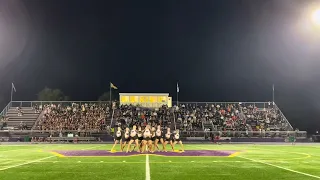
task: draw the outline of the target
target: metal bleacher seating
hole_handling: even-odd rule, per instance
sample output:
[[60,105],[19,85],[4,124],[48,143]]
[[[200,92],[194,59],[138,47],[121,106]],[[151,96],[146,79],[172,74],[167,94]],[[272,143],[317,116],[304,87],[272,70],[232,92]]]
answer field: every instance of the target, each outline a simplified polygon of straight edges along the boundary
[[21,122],[25,123],[27,127],[25,128],[27,129],[31,129],[34,124],[39,116],[40,113],[36,112],[35,111],[32,107],[21,107],[23,114],[22,116],[18,116],[18,114],[17,107],[10,107],[6,114],[8,118],[7,127],[12,127],[16,128],[19,127]]
[[94,137],[48,137],[48,140],[51,141],[72,141],[76,139],[79,141],[96,141],[96,138]]

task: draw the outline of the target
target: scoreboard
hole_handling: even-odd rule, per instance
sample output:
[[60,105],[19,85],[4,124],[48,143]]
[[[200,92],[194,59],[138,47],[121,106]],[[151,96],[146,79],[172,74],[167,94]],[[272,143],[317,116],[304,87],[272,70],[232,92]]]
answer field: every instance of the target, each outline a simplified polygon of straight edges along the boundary
[[163,105],[167,105],[170,107],[171,107],[172,101],[171,97],[169,97],[169,93],[119,93],[120,104],[126,104],[139,105],[145,107],[154,107],[152,108],[160,107]]

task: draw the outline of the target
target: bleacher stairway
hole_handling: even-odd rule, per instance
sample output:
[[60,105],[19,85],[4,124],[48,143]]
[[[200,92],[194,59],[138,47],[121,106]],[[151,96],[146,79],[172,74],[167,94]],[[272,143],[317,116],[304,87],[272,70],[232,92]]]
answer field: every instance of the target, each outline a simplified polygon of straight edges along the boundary
[[19,127],[21,121],[27,124],[27,129],[31,129],[39,116],[40,113],[36,113],[34,109],[31,108],[33,107],[21,107],[23,114],[22,116],[18,116],[18,112],[16,108],[17,107],[11,107],[7,112],[8,119],[7,126],[10,127]]

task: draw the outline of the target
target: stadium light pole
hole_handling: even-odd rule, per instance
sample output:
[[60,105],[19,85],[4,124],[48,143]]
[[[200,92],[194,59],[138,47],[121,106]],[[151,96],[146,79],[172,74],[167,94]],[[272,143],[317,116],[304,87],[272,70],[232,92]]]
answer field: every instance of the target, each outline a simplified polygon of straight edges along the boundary
[[16,92],[16,89],[13,83],[11,85],[11,97],[10,102],[12,102],[13,98],[13,91]]
[[177,107],[179,104],[179,90],[180,92],[179,88],[178,81],[177,84]]
[[11,97],[10,102],[12,102],[13,96],[13,88],[11,88]]
[[274,85],[273,83],[272,90],[272,96],[273,106],[275,104],[274,93]]
[[109,96],[110,100],[110,104],[112,105],[112,100],[111,95],[112,97],[112,91],[111,93],[112,89],[111,86],[111,82],[109,83],[110,93],[110,98]]

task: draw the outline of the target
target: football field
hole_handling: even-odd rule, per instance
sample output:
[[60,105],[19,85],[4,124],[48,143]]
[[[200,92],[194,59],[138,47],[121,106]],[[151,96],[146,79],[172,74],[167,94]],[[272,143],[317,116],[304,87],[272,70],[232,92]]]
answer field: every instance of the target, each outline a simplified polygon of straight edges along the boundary
[[73,180],[113,180],[117,179],[138,180],[157,180],[178,179],[189,180],[216,179],[223,180],[250,179],[273,180],[277,179],[286,180],[295,180],[320,179],[320,144],[298,145],[283,144],[281,145],[225,144],[227,145],[199,144],[185,145],[185,153],[174,152],[150,154],[126,153],[117,152],[113,153],[109,152],[111,144],[43,144],[41,145],[0,145],[0,180],[56,180],[60,179]]

